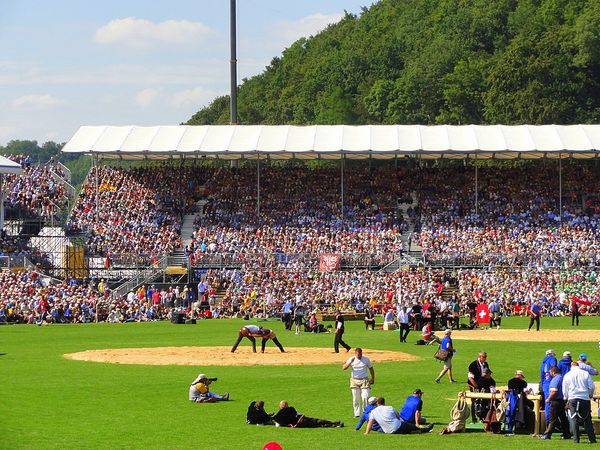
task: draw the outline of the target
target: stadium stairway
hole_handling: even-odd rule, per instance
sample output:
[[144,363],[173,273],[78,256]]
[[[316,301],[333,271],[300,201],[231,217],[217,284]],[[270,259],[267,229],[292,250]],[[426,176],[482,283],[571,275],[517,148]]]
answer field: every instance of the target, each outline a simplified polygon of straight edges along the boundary
[[442,298],[447,302],[451,302],[452,297],[454,296],[458,297],[459,292],[459,288],[456,284],[452,284],[447,287],[444,287],[444,288],[441,293]]
[[196,216],[202,217],[205,204],[207,203],[207,199],[202,199],[197,201],[194,208],[198,213],[184,215],[181,228],[182,248],[184,248],[191,243],[192,239],[192,235],[194,231],[194,225]]
[[407,212],[409,208],[416,208],[418,204],[417,196],[416,192],[411,192],[411,203],[401,203],[398,208],[402,216],[404,221],[408,226],[405,232],[402,234],[401,239],[403,243],[403,249],[413,256],[419,259],[422,250],[416,241],[414,243],[412,238],[415,228],[416,219],[410,216]]

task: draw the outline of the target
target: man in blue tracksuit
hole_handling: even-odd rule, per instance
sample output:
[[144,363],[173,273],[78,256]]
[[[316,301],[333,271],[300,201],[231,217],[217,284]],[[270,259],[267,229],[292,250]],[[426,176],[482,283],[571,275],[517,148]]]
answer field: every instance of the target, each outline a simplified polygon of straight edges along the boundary
[[564,377],[564,375],[570,371],[571,367],[572,357],[570,352],[569,351],[565,351],[564,353],[563,351],[563,358],[559,361],[557,365],[559,369],[562,376]]
[[[545,399],[549,398],[550,390],[550,383],[552,379],[550,372],[550,367],[558,365],[554,350],[548,349],[540,367],[540,385]],[[550,403],[546,401],[545,405],[545,409],[546,425],[548,426],[550,419]]]
[[[363,414],[361,416],[359,421],[356,426],[357,432],[361,428],[364,423],[369,421],[371,411],[377,407],[376,403],[378,398],[374,397],[369,397],[367,405],[365,406]],[[371,428],[372,431],[377,431],[382,432],[380,425],[376,422],[374,422]]]

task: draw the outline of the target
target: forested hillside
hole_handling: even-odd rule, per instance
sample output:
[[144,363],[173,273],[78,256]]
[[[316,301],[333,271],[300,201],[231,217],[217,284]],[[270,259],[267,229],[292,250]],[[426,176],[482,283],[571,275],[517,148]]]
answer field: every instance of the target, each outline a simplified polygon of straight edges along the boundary
[[[314,37],[299,39],[271,62],[264,72],[242,82],[239,88],[238,105],[239,124],[437,124],[596,123],[600,122],[600,2],[594,0],[381,0],[357,16],[350,14]],[[229,122],[229,100],[227,96],[217,98],[190,119],[187,124],[225,124]]]

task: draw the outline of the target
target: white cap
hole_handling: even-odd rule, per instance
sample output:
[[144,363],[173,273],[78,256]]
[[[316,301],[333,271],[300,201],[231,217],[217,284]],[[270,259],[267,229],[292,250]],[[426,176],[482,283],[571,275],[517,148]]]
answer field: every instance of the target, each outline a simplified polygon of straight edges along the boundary
[[377,399],[377,397],[372,396],[368,398],[368,404],[371,404],[372,405],[376,403]]
[[554,355],[555,353],[553,349],[549,349],[545,351],[546,355]]
[[563,352],[563,357],[571,357],[571,353],[570,351],[567,351]]

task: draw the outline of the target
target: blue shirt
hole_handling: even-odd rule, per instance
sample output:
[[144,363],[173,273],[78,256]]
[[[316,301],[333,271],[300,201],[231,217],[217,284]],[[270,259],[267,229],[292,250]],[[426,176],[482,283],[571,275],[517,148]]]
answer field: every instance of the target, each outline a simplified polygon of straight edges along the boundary
[[[361,416],[359,421],[356,426],[356,430],[359,430],[366,421],[367,423],[370,417],[370,412],[378,406],[376,405],[368,404],[365,408],[363,413]],[[379,425],[375,420],[374,422],[371,429],[374,431],[382,431],[380,426]]]
[[448,335],[446,335],[441,341],[441,349],[450,351],[449,348],[450,347],[454,348],[453,347],[453,343],[451,337]]
[[401,420],[415,424],[415,415],[416,411],[421,411],[422,407],[422,399],[417,395],[410,395],[406,400],[400,413]]
[[562,385],[563,377],[561,374],[557,374],[551,379],[550,384],[550,390],[556,390],[556,394],[554,395],[553,400],[562,400],[563,398]]
[[572,361],[571,357],[566,357],[561,359],[558,363],[558,367],[560,371],[560,374],[563,376],[571,370],[571,361]]

